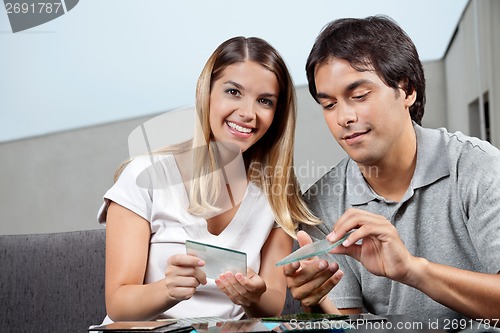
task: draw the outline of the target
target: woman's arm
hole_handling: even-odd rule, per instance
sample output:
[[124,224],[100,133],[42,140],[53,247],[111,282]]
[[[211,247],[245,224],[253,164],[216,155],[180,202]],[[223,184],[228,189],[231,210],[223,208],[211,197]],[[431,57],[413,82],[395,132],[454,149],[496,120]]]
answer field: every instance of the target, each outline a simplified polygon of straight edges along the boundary
[[282,268],[275,266],[277,262],[292,252],[293,240],[282,228],[273,228],[261,251],[261,257],[260,276],[265,282],[266,286],[266,290],[262,295],[258,303],[244,308],[246,314],[250,317],[254,317],[275,316],[281,314],[285,303],[286,295],[286,279],[282,272]]
[[222,291],[236,304],[241,305],[248,317],[260,317],[275,316],[280,314],[283,308],[286,296],[286,280],[281,269],[274,264],[290,253],[292,248],[293,239],[280,228],[273,228],[264,245],[261,251],[261,263],[259,276],[249,268],[247,276],[240,274],[233,275],[232,273],[223,274],[216,281],[218,287]]
[[113,202],[108,207],[106,226],[106,267],[105,290],[107,314],[114,321],[149,320],[153,319],[182,300],[190,298],[200,283],[206,283],[206,278],[202,271],[195,267],[201,264],[196,257],[181,254],[170,257],[165,278],[149,284],[143,284],[147,265],[151,233],[149,223],[137,214]]

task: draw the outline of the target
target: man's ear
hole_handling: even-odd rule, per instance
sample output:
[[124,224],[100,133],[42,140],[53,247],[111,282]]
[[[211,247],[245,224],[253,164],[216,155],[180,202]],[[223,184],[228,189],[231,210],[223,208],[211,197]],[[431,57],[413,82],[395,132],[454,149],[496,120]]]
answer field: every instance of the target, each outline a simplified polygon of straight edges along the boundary
[[406,80],[402,80],[399,84],[399,88],[405,93],[405,107],[411,107],[414,103],[416,99],[417,95],[416,89],[409,83],[407,79],[404,79]]
[[416,100],[417,94],[416,90],[414,89],[413,88],[410,94],[406,93],[405,102],[405,106],[409,108],[410,107],[413,105]]

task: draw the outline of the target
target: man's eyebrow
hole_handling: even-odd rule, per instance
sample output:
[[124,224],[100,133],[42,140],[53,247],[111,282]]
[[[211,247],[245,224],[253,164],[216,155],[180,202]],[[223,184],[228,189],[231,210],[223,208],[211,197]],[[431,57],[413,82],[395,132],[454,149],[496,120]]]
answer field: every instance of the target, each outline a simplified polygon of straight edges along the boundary
[[[370,80],[366,79],[360,79],[362,80],[358,80],[351,83],[345,88],[344,92],[347,93],[351,92],[360,86],[366,84],[370,84],[374,83]],[[319,92],[316,94],[316,98],[319,99],[327,99],[331,98],[331,96],[325,93]]]
[[324,93],[317,93],[316,96],[317,99],[328,99],[331,97],[328,94]]
[[374,83],[370,80],[366,79],[363,79],[356,81],[348,85],[345,90],[346,92],[350,92],[360,86],[365,84],[369,84]]

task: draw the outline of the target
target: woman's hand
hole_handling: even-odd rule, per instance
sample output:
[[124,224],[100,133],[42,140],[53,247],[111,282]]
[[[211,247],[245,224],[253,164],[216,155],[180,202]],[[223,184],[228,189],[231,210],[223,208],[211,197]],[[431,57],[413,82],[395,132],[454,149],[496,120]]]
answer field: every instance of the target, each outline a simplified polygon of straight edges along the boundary
[[205,273],[199,268],[205,265],[205,262],[194,256],[185,254],[178,254],[170,257],[167,262],[167,268],[165,272],[165,277],[164,282],[167,287],[167,291],[170,298],[177,301],[187,300],[187,299],[191,298],[196,291],[196,289],[200,284],[204,285],[208,282]]
[[259,303],[261,296],[266,290],[266,283],[261,277],[252,270],[248,268],[247,273],[247,277],[240,273],[235,274],[228,272],[219,276],[215,281],[218,288],[228,296],[234,304],[235,304],[247,307]]

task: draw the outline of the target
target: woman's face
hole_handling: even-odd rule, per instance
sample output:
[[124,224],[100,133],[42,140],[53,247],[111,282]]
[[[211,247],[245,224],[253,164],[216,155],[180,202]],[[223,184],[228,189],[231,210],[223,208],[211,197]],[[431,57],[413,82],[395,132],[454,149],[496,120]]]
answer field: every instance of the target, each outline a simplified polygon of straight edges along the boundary
[[210,95],[210,113],[209,117],[210,125],[213,136],[217,142],[235,144],[243,153],[261,138],[269,128],[272,123],[276,109],[279,92],[279,86],[275,74],[256,62],[250,61],[245,61],[228,66],[214,83]]

